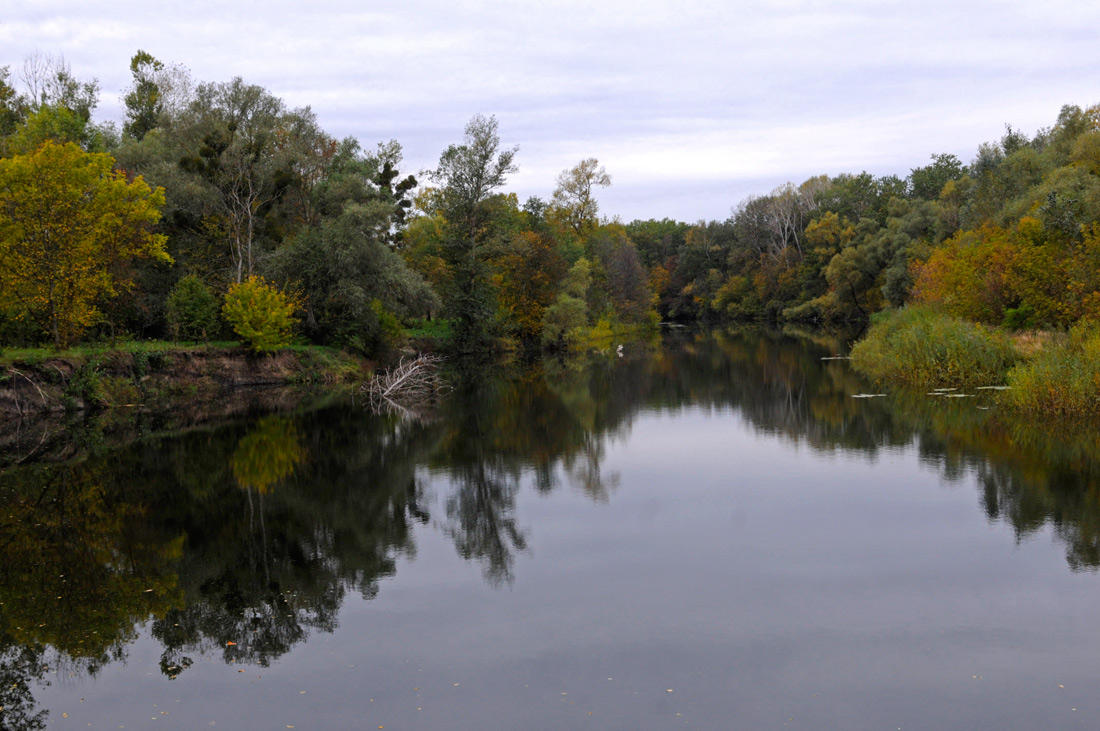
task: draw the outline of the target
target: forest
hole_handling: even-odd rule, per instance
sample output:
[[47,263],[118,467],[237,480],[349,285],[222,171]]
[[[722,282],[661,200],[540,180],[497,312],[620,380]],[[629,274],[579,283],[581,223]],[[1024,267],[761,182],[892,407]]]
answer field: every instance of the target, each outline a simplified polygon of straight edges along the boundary
[[468,122],[460,140],[442,151],[436,169],[409,174],[397,140],[366,147],[353,138],[337,139],[324,132],[310,108],[292,109],[269,91],[245,81],[200,82],[184,68],[139,51],[132,57],[123,126],[95,122],[99,83],[77,78],[63,58],[34,56],[17,69],[0,67],[0,348],[155,338],[194,342],[234,337],[258,353],[301,342],[340,347],[372,358],[402,344],[411,330],[439,333],[456,353],[482,351],[510,342],[530,348],[563,349],[667,322],[866,322],[880,311],[920,305],[947,317],[1007,330],[1063,331],[1100,318],[1100,107],[1063,106],[1052,125],[1029,136],[1007,125],[1001,139],[981,144],[970,162],[942,153],[903,176],[844,173],[789,183],[739,202],[723,221],[637,220],[627,223],[600,215],[597,194],[613,180],[596,158],[585,158],[559,175],[549,196],[521,201],[504,189],[519,163],[519,150],[504,145],[496,118],[478,115]]

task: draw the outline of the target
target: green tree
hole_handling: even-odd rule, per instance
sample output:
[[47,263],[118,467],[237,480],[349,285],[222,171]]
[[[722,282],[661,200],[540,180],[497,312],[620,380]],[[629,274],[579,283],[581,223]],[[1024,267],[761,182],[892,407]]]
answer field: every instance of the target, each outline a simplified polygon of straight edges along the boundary
[[130,285],[124,267],[135,258],[144,257],[170,263],[163,235],[152,233],[164,202],[163,189],[153,190],[139,177],[130,182],[122,171],[112,171],[113,159],[106,154],[86,153],[70,142],[61,146],[48,141],[33,153],[0,160],[0,307],[19,319],[29,319],[50,337],[55,346],[70,344],[100,316],[99,304]]
[[518,148],[501,151],[496,118],[477,115],[466,125],[464,144],[448,146],[431,178],[440,185],[439,200],[447,224],[441,254],[451,273],[445,299],[446,310],[452,321],[453,344],[459,351],[472,351],[484,347],[494,329],[497,310],[496,294],[489,281],[483,244],[491,238],[492,192],[505,184],[507,175],[518,170],[513,160]]
[[206,340],[216,332],[219,307],[217,298],[197,275],[188,275],[178,281],[169,294],[166,304],[166,317],[174,338],[191,340],[196,339]]
[[307,332],[317,340],[346,344],[357,343],[371,351],[383,343],[384,333],[375,302],[385,311],[404,317],[423,314],[438,308],[438,297],[417,273],[406,266],[401,256],[386,245],[394,208],[390,201],[375,201],[348,204],[342,213],[302,232],[273,256],[270,268],[279,277],[296,282],[305,299]]
[[591,269],[589,261],[583,257],[574,264],[565,277],[561,291],[555,301],[546,311],[543,317],[542,336],[543,343],[552,347],[568,345],[588,323],[588,310],[587,301],[588,291],[591,284]]
[[946,153],[932,155],[932,164],[911,170],[909,178],[910,191],[913,197],[929,200],[933,200],[938,198],[945,184],[949,181],[959,179],[967,171],[960,161],[955,155]]
[[74,76],[68,63],[63,56],[45,56],[36,53],[26,59],[20,73],[26,93],[19,98],[22,114],[21,124],[9,141],[10,150],[27,155],[48,140],[59,143],[72,142],[87,151],[103,152],[111,148],[117,135],[112,125],[99,126],[93,123],[90,116],[98,104],[99,85],[97,80],[81,81]]
[[196,200],[207,236],[220,239],[228,244],[230,279],[238,283],[253,274],[269,213],[273,203],[287,190],[294,154],[282,154],[291,149],[286,143],[287,114],[284,103],[259,86],[248,84],[238,77],[227,83],[200,85],[178,132],[184,148],[179,158],[182,169],[193,176],[191,183],[199,185],[203,190]]
[[463,225],[469,237],[466,242],[472,256],[478,242],[478,226],[484,214],[484,204],[493,191],[505,184],[508,175],[518,171],[518,166],[513,162],[519,147],[501,151],[497,119],[476,114],[465,127],[463,145],[451,145],[442,153],[437,168],[429,176],[440,185],[445,215],[451,223]]
[[126,109],[126,121],[123,127],[123,134],[128,137],[140,140],[149,131],[157,126],[164,106],[159,85],[156,78],[157,74],[164,70],[164,64],[145,51],[139,49],[131,59],[130,68],[133,79],[131,88],[124,98]]
[[9,67],[3,65],[0,69],[0,156],[3,156],[6,145],[6,140],[13,135],[26,116],[26,100],[12,84],[11,76]]

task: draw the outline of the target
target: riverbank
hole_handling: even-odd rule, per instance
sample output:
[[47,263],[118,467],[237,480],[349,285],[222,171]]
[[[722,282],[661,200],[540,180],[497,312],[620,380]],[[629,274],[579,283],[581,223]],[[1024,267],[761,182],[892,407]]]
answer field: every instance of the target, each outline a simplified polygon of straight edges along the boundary
[[255,355],[233,344],[188,345],[142,342],[101,349],[89,348],[54,353],[40,350],[10,352],[0,359],[0,418],[25,416],[36,413],[90,411],[117,406],[142,410],[163,410],[217,400],[236,390],[252,387],[353,383],[363,380],[371,374],[374,364],[338,349],[316,347],[287,348],[271,354]]
[[1002,389],[1001,404],[1027,415],[1094,419],[1100,417],[1100,323],[1083,321],[1065,333],[1037,332],[1009,332],[954,318],[930,309],[908,307],[876,315],[865,337],[853,346],[851,353],[853,368],[879,382],[939,389],[979,387]]

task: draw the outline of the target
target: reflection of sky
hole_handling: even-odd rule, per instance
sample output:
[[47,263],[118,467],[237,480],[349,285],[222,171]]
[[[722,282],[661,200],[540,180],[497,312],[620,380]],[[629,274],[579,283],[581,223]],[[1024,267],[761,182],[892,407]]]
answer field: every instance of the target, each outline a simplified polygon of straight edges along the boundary
[[[1072,574],[1047,530],[1017,546],[1008,527],[986,521],[973,483],[944,485],[935,470],[920,466],[914,449],[885,452],[875,459],[839,452],[824,454],[752,431],[731,413],[684,410],[675,415],[643,414],[634,419],[628,438],[608,444],[602,472],[622,479],[606,504],[594,504],[573,488],[540,495],[527,486],[518,498],[517,523],[528,532],[530,551],[517,557],[514,584],[495,590],[484,584],[478,564],[462,560],[437,525],[418,528],[416,559],[404,559],[373,601],[349,598],[334,635],[317,634],[268,668],[238,668],[203,659],[171,683],[158,676],[155,643],[139,642],[128,665],[109,665],[98,679],[41,693],[80,727],[97,713],[130,729],[166,710],[178,728],[285,728],[662,728],[682,724],[697,728],[778,727],[785,723],[804,728],[1095,728],[1100,716],[1094,692],[1100,674],[1095,612],[1100,593],[1096,574]],[[136,690],[148,705],[141,709],[128,700]]]
[[131,55],[140,47],[163,61],[186,65],[200,81],[224,81],[238,75],[269,89],[293,107],[311,105],[323,127],[338,137],[354,135],[367,147],[397,137],[412,169],[433,168],[446,144],[459,141],[464,123],[475,113],[498,115],[505,144],[520,144],[520,172],[512,182],[519,196],[550,196],[558,172],[591,155],[605,163],[615,186],[599,195],[604,213],[625,218],[722,219],[741,198],[815,175],[862,171],[903,176],[941,151],[972,159],[979,143],[1000,138],[1007,122],[1029,134],[1054,123],[1061,105],[1095,103],[1095,74],[1100,54],[1094,31],[1100,24],[1100,4],[1065,1],[814,2],[718,3],[707,0],[645,2],[562,0],[541,3],[443,2],[436,0],[354,4],[333,0],[296,4],[199,0],[181,3],[47,1],[3,4],[0,16],[0,65],[17,66],[32,51],[67,54],[78,77],[98,77],[102,86],[101,118],[120,120]]

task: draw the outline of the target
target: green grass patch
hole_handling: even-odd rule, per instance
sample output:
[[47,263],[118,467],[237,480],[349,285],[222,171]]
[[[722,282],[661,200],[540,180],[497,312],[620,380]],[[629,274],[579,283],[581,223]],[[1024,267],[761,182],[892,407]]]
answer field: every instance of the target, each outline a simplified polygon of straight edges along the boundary
[[303,368],[295,382],[304,383],[350,382],[362,379],[366,376],[363,363],[359,358],[343,350],[331,347],[311,345],[291,345],[284,349],[295,352]]
[[60,359],[76,363],[86,362],[109,353],[123,352],[135,355],[144,354],[161,354],[174,351],[201,349],[209,349],[213,350],[240,347],[240,343],[233,341],[207,342],[180,342],[153,340],[146,341],[120,341],[114,344],[89,344],[63,349],[56,349],[44,347],[24,348],[4,348],[0,354],[0,366],[18,363],[39,364],[49,359]]
[[853,367],[880,382],[901,383],[931,387],[940,386],[964,387],[1001,384],[1005,382],[1006,374],[1019,358],[1010,340],[1005,334],[925,308],[908,307],[876,314],[867,335],[851,349]]
[[444,342],[451,337],[450,321],[438,318],[433,320],[417,319],[408,321],[405,326],[405,335],[411,339],[429,339]]
[[1026,414],[1065,417],[1081,417],[1092,418],[1100,416],[1100,321],[1084,321],[1072,328],[1067,336],[1047,343],[1032,359],[1013,368],[1008,375],[1009,390],[1004,397],[1011,406]]

